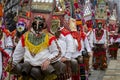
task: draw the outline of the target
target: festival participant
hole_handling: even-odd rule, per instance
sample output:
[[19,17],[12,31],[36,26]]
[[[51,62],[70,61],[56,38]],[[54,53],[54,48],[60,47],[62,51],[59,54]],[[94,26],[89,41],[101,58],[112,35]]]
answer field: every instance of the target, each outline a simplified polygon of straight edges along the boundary
[[57,39],[56,40],[57,45],[58,43],[59,50],[61,54],[60,58],[57,60],[62,62],[66,64],[67,64],[66,72],[65,73],[60,75],[57,79],[58,80],[65,80],[71,77],[71,68],[70,70],[71,66],[70,67],[71,54],[72,54],[74,50],[73,37],[71,35],[69,30],[68,30],[64,27],[59,27],[64,25],[63,24],[61,20],[60,19],[64,17],[62,16],[58,16],[54,15],[52,18],[52,26],[53,26],[57,29],[53,29],[55,30],[53,33],[52,28],[53,27],[50,28],[52,33],[54,34]]
[[119,43],[119,39],[120,37],[118,33],[117,19],[116,13],[116,9],[114,7],[112,15],[110,16],[108,28],[109,35],[108,33],[109,37],[109,54],[111,58],[117,59],[117,54]]
[[119,37],[120,37],[118,33],[117,32],[117,26],[115,25],[110,24],[108,27],[109,37],[109,50],[110,54],[109,52],[110,58],[118,59],[117,58],[117,53],[119,45]]
[[[58,61],[56,61],[58,57],[57,56],[59,55],[59,51],[57,47],[56,42],[55,43],[56,38],[49,33],[44,30],[46,26],[45,23],[45,18],[41,15],[37,15],[39,16],[35,16],[33,21],[32,24],[30,31],[27,31],[21,38],[17,45],[13,55],[13,59],[12,72],[17,74],[21,74],[23,77],[24,78],[28,79],[27,75],[28,76],[29,76],[36,80],[44,80],[42,79],[48,80],[52,80],[56,79],[57,76],[55,75],[58,75],[64,72],[66,70],[64,70],[66,66],[62,62]],[[22,59],[23,59],[23,63],[20,63]],[[59,69],[58,67],[59,65]]]
[[[80,67],[79,65],[83,63],[83,60],[82,51],[84,51],[84,44],[82,39],[80,35],[80,32],[76,31],[72,31],[71,33],[74,39],[75,48],[75,52],[72,54],[71,61],[72,75],[72,80],[80,80],[80,69],[79,71]],[[84,69],[84,71],[85,71],[85,70]]]
[[[14,75],[8,76],[10,75],[6,70],[6,69],[8,65],[9,60],[12,58],[13,53],[15,46],[13,42],[16,34],[16,30],[15,30],[14,26],[16,26],[16,24],[14,20],[13,21],[14,14],[12,13],[8,13],[6,16],[6,20],[4,24],[2,24],[3,37],[2,41],[4,42],[2,43],[3,45],[4,50],[6,53],[7,54],[10,56],[8,57],[3,56],[2,60],[3,62],[3,69],[2,80],[9,79],[14,79],[15,78]],[[11,18],[12,15],[12,20]]]
[[[0,5],[0,28],[2,25],[2,21],[3,11],[3,7],[1,2]],[[1,79],[2,75],[2,54],[0,49],[0,79]],[[1,29],[0,30],[0,48],[2,47],[2,41],[3,33]]]
[[16,46],[21,36],[27,31],[26,27],[26,23],[22,20],[21,20],[17,22],[16,27],[16,35],[14,39],[14,45]]
[[2,79],[3,75],[2,76],[3,70],[3,66],[4,68],[3,63],[3,59],[2,61],[3,57],[7,58],[11,57],[8,55],[8,52],[7,54],[5,50],[4,52],[4,48],[3,44],[4,46],[3,41],[4,43],[3,38],[3,33],[1,28],[0,31],[0,79]]
[[107,37],[106,30],[101,27],[103,27],[103,23],[100,19],[100,21],[98,20],[97,24],[97,28],[92,31],[91,42],[92,40],[93,45],[92,49],[93,47],[93,55],[94,59],[93,64],[94,69],[96,69],[101,68],[99,69],[103,70],[107,68],[107,62],[106,51],[107,41]]
[[[73,53],[71,61],[72,69],[73,71],[72,72],[74,75],[72,77],[73,80],[79,80],[80,78],[80,75],[82,75],[84,76],[81,76],[81,79],[83,77],[87,79],[86,73],[87,74],[86,72],[90,71],[89,70],[89,56],[91,53],[91,49],[86,35],[83,31],[83,28],[81,24],[79,23],[80,21],[75,22],[77,23],[77,31],[72,31],[71,33],[75,41],[75,43],[74,43],[76,47],[75,51],[76,49],[75,53]],[[86,68],[83,70],[79,70],[79,67]],[[86,66],[81,66],[81,64],[84,64]]]
[[[90,42],[88,38],[89,38],[85,32],[84,33],[83,25],[81,25],[81,28],[80,33],[82,34],[80,34],[83,40],[84,46],[84,51],[82,53],[83,57],[83,61],[85,65],[85,69],[87,72],[88,74],[90,71],[90,70],[92,62],[90,61],[92,61],[91,56],[92,58],[92,51],[91,46],[89,42]],[[79,24],[79,26],[80,26],[80,25]],[[85,55],[85,53],[86,53],[86,54]]]
[[71,71],[71,68],[70,70],[71,66],[71,58],[73,53],[74,55],[75,49],[74,40],[70,32],[71,31],[68,31],[65,27],[61,27],[59,31],[60,31],[60,35],[59,39],[63,40],[65,45],[64,44],[64,48],[65,46],[67,47],[63,49],[65,52],[63,56],[61,57],[60,61],[64,62],[65,64],[66,62],[67,68],[67,72],[68,76],[67,77],[69,78],[71,74],[70,75]]
[[[92,42],[91,39],[92,34],[91,34],[93,30],[92,28],[92,24],[91,20],[89,21],[87,21],[84,25],[84,32],[85,32],[89,42],[89,44],[92,51],[93,44],[90,42]],[[91,51],[91,53],[89,55],[89,67],[90,71],[93,71],[93,66],[92,68],[93,63],[92,65],[93,61],[92,63],[93,59],[93,52]]]

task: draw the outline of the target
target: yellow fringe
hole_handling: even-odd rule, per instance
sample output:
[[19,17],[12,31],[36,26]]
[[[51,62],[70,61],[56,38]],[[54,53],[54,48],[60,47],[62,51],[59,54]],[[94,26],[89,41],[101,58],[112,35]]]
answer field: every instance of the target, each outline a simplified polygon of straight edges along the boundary
[[48,34],[46,34],[44,42],[40,43],[42,44],[37,45],[37,46],[29,42],[28,38],[28,34],[27,32],[25,39],[25,44],[28,49],[31,53],[35,55],[36,54],[37,54],[41,51],[45,49],[49,46],[49,39]]

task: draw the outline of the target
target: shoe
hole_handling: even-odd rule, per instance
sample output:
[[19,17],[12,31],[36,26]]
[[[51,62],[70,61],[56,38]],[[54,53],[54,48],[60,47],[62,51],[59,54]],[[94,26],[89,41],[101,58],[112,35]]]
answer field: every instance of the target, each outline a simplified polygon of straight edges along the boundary
[[107,69],[103,68],[101,68],[99,69],[105,71]]
[[94,70],[97,70],[99,68],[94,68]]
[[91,76],[91,72],[89,72],[88,76]]

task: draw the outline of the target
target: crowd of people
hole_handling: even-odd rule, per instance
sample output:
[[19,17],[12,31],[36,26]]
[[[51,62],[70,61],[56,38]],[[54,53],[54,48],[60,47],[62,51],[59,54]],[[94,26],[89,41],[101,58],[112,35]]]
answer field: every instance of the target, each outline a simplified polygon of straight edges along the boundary
[[[57,28],[57,30],[54,34],[54,35],[47,31],[45,24],[45,19],[40,15],[41,16],[36,16],[33,21],[30,29],[22,35],[19,39],[15,40],[15,31],[11,32],[7,29],[3,28],[1,28],[1,76],[2,80],[7,76],[6,74],[10,75],[11,74],[15,74],[13,78],[18,77],[22,74],[23,79],[27,80],[31,77],[34,80],[45,80],[43,79],[49,80],[47,79],[53,80],[57,78],[59,80],[65,80],[70,78],[73,80],[80,80],[80,78],[83,78],[83,80],[87,80],[84,78],[89,78],[85,75],[89,75],[91,71],[99,69],[104,70],[107,68],[107,55],[112,58],[117,59],[117,52],[119,45],[119,33],[115,32],[111,34],[104,28],[103,29],[103,24],[102,20],[97,22],[97,27],[94,29],[89,29],[86,24],[85,24],[81,26],[78,22],[77,24],[78,28],[77,31],[70,31],[63,26]],[[17,27],[25,27],[24,21],[20,21],[17,23]]]
[[[3,80],[89,80],[90,73],[94,70],[105,70],[108,66],[108,57],[112,59],[117,59],[117,51],[119,47],[120,40],[119,29],[120,28],[119,23],[116,19],[113,13],[112,14],[109,18],[109,23],[106,23],[105,20],[101,19],[95,19],[96,27],[92,27],[94,26],[92,20],[83,21],[77,19],[81,17],[80,15],[76,15],[75,26],[73,24],[72,26],[76,30],[72,30],[69,24],[71,19],[70,15],[68,15],[68,11],[64,14],[59,16],[57,15],[53,15],[51,19],[51,21],[55,19],[59,20],[59,27],[58,24],[54,33],[47,29],[49,25],[46,24],[47,21],[44,15],[40,14],[34,16],[30,26],[29,25],[29,29],[25,29],[27,28],[27,26],[24,20],[19,20],[16,24],[12,24],[12,26],[16,26],[16,28],[12,30],[10,23],[13,19],[9,18],[10,19],[5,20],[4,24],[1,24],[0,31],[0,79]],[[8,13],[8,17],[10,17],[14,14]],[[3,18],[1,14],[1,22]],[[76,7],[77,9],[78,11],[78,7]]]

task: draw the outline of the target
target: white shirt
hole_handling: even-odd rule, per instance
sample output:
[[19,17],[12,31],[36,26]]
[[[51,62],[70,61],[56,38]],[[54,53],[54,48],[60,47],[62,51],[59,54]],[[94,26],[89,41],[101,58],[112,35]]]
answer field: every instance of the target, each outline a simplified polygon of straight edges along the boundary
[[[107,34],[105,33],[107,33],[105,29],[104,28],[104,33],[100,40],[99,41],[96,39],[95,28],[92,32],[90,38],[91,36],[90,41],[91,43],[89,44],[107,44]],[[93,47],[93,46],[92,45],[92,47]]]
[[13,55],[13,62],[18,63],[24,58],[24,62],[25,61],[29,62],[32,66],[40,66],[45,60],[50,59],[51,59],[57,55],[58,55],[58,51],[57,46],[55,42],[56,41],[52,41],[51,45],[47,48],[40,52],[34,56],[32,56],[27,48],[22,46],[22,44],[21,39],[18,43],[18,45],[17,45]]
[[60,39],[65,41],[66,45],[66,52],[64,56],[69,59],[71,59],[72,53],[76,52],[75,51],[74,40],[71,34],[67,34],[65,37],[62,33],[60,36]]
[[61,52],[61,57],[57,60],[59,60],[63,57],[65,57],[66,51],[67,46],[66,48],[66,42],[60,38],[57,40],[57,41],[59,48],[60,46]]
[[75,46],[75,51],[76,52],[72,53],[72,58],[77,58],[77,57],[82,55],[82,51],[84,51],[84,43],[82,39],[81,42],[81,48],[79,52],[78,47],[78,43],[76,39],[74,39],[75,44],[74,42]]

